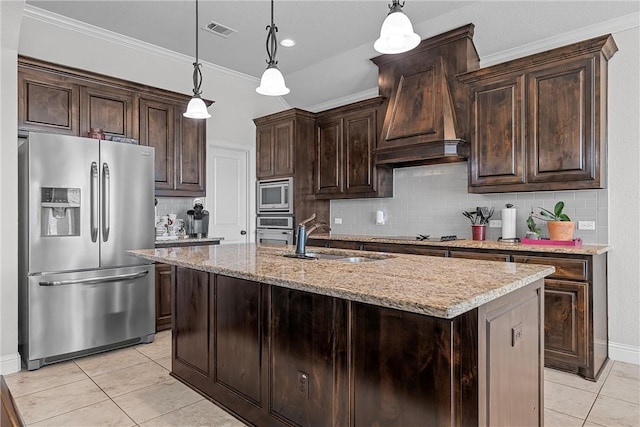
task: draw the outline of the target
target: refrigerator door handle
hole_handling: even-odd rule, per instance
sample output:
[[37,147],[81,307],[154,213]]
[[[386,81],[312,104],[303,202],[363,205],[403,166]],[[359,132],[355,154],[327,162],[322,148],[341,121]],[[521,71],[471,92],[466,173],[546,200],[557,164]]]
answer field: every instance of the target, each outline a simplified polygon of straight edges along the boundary
[[148,271],[144,271],[144,272],[125,274],[107,277],[97,278],[89,278],[73,280],[57,281],[49,281],[39,282],[39,286],[60,286],[76,284],[94,284],[111,282],[136,279],[144,276],[148,274]]
[[90,189],[91,193],[90,196],[91,210],[90,214],[91,228],[91,239],[94,244],[97,240],[98,232],[98,178],[98,168],[96,162],[91,162],[91,184]]
[[110,227],[110,174],[109,167],[107,163],[103,163],[103,168],[102,172],[103,176],[102,201],[102,237],[104,242],[108,242]]

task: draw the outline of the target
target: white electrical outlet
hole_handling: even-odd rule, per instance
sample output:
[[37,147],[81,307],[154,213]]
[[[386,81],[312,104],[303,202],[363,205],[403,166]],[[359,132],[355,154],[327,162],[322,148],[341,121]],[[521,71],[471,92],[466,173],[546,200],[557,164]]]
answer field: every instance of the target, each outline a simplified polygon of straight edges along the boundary
[[595,221],[579,221],[578,224],[578,229],[581,230],[595,230],[596,228]]
[[502,227],[502,221],[500,220],[489,220],[489,228],[498,228]]
[[334,218],[334,224],[342,224],[342,218]]

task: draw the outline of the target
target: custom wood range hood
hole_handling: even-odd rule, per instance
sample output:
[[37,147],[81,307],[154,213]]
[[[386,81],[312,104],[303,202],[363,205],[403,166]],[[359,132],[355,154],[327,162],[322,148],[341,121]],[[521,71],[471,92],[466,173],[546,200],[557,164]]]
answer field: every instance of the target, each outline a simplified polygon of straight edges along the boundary
[[379,67],[379,94],[387,99],[382,111],[386,108],[382,130],[374,155],[376,165],[382,166],[397,167],[463,161],[469,156],[469,131],[468,127],[469,99],[466,87],[456,79],[457,74],[479,69],[479,58],[472,40],[474,24],[464,26],[422,41],[418,47],[404,54],[379,56],[371,60]]

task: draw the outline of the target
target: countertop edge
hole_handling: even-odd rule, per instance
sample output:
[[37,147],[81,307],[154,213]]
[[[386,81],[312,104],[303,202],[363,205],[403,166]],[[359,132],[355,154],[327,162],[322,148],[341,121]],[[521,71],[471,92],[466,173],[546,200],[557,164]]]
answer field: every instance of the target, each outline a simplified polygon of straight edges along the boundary
[[377,243],[410,245],[465,249],[497,250],[502,251],[531,252],[584,255],[600,255],[609,252],[614,248],[610,245],[584,245],[580,247],[545,245],[534,245],[518,243],[503,243],[491,240],[477,241],[469,239],[465,239],[450,241],[425,241],[406,239],[408,240],[400,239],[394,236],[339,235],[313,234],[308,239],[349,241],[367,243]]

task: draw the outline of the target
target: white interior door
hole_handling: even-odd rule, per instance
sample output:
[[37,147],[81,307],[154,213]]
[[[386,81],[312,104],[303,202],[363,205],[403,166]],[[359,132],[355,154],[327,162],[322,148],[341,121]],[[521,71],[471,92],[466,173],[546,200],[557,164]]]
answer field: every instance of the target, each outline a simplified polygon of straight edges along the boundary
[[248,211],[249,207],[248,198],[248,172],[249,152],[245,150],[214,146],[209,146],[207,153],[207,209],[210,213],[209,236],[214,237],[224,237],[222,244],[237,243],[249,243],[249,236]]

